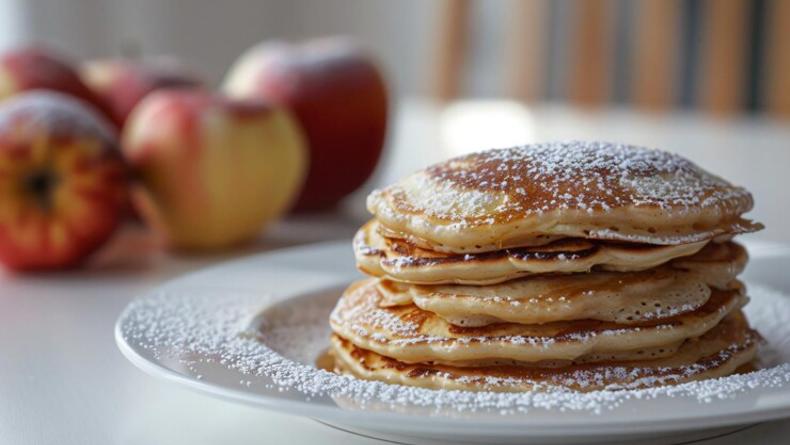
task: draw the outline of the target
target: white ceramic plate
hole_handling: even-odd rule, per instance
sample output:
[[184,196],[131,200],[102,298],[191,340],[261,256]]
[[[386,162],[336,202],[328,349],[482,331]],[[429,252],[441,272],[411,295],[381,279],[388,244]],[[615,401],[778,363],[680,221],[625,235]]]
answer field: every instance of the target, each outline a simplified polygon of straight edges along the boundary
[[450,440],[456,442],[582,443],[604,440],[613,441],[640,438],[640,443],[679,443],[720,434],[766,420],[790,417],[790,344],[790,297],[790,256],[789,246],[753,243],[749,246],[752,258],[745,276],[752,298],[746,314],[770,342],[762,354],[769,368],[753,375],[731,377],[656,391],[601,392],[582,396],[575,394],[485,394],[425,390],[355,380],[315,369],[313,365],[328,343],[327,315],[343,287],[361,275],[355,270],[349,241],[304,246],[237,260],[179,278],[130,303],[116,324],[116,338],[120,349],[130,361],[148,373],[213,395],[274,410],[310,417],[346,430],[401,442]]

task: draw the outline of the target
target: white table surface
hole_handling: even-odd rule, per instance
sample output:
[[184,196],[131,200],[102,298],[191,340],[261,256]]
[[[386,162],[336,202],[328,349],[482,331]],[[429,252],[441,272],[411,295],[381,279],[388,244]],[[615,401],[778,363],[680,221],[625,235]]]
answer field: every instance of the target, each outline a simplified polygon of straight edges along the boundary
[[[289,218],[269,230],[258,243],[241,251],[203,257],[178,257],[159,252],[155,241],[140,228],[129,227],[106,248],[86,271],[20,277],[0,271],[0,444],[18,445],[153,444],[339,443],[350,444],[379,442],[332,429],[309,419],[287,416],[214,399],[147,376],[128,363],[115,348],[112,325],[130,299],[165,280],[231,257],[320,240],[349,238],[364,219],[363,190],[352,197],[341,211],[326,215]],[[692,115],[643,116],[615,109],[595,115],[549,105],[526,110],[507,103],[460,104],[444,111],[422,103],[409,102],[400,107],[385,158],[371,184],[389,182],[425,164],[491,141],[493,145],[573,138],[614,140],[662,147],[683,153],[707,168],[751,189],[757,202],[753,215],[769,227],[752,239],[790,242],[790,231],[784,230],[790,218],[790,125],[760,120],[711,121]],[[790,421],[761,424],[730,436],[699,443],[732,444],[748,442],[755,444],[780,443],[790,435]]]

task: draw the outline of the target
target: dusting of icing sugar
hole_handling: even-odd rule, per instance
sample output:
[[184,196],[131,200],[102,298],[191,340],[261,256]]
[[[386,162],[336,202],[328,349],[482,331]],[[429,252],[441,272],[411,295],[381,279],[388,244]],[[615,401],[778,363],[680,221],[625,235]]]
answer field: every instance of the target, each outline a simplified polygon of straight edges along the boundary
[[[386,340],[386,337],[375,335],[369,331],[369,327],[379,328],[396,335],[413,337],[418,333],[419,325],[413,322],[402,319],[391,312],[381,308],[369,299],[364,299],[360,300],[356,300],[350,303],[346,302],[330,315],[330,320],[339,325],[350,324],[352,330],[362,337],[368,337],[378,340]],[[423,337],[425,341],[434,340],[427,337]]]
[[[743,188],[733,186],[724,180],[708,173],[681,156],[663,151],[630,145],[602,142],[570,141],[529,145],[484,151],[452,159],[429,167],[392,186],[372,193],[368,202],[372,211],[385,219],[397,219],[401,210],[397,206],[410,207],[432,217],[453,221],[461,225],[491,224],[556,210],[580,210],[591,214],[626,207],[651,207],[686,212],[712,208],[722,213],[733,215],[747,212],[752,206],[751,195]],[[388,194],[393,197],[395,207],[376,204],[385,202]]]
[[320,370],[311,365],[313,357],[299,358],[300,351],[318,351],[326,347],[329,329],[325,321],[334,303],[334,297],[316,301],[310,305],[299,305],[298,318],[272,317],[287,325],[277,336],[250,323],[251,317],[276,302],[271,296],[230,292],[226,290],[184,292],[160,291],[133,301],[122,314],[118,327],[121,340],[133,348],[151,352],[162,363],[177,363],[170,369],[188,375],[196,363],[210,363],[238,374],[238,390],[263,393],[273,388],[290,392],[289,397],[303,396],[304,400],[319,403],[318,397],[327,396],[337,400],[349,400],[359,405],[368,405],[426,407],[436,411],[467,412],[486,411],[509,415],[539,409],[601,413],[617,408],[630,400],[682,397],[704,403],[738,397],[748,392],[770,389],[790,390],[790,304],[786,295],[755,285],[749,285],[754,302],[745,308],[753,325],[758,326],[768,345],[760,351],[764,368],[754,372],[707,380],[643,389],[606,390],[581,393],[564,389],[546,388],[542,391],[510,393],[434,390],[361,380]]

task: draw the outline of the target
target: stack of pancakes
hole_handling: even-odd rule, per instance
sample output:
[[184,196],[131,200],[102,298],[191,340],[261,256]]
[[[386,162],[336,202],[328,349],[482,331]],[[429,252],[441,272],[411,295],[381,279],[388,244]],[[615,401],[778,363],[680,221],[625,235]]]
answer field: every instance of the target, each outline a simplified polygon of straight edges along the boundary
[[740,217],[754,205],[750,193],[708,173],[682,157],[658,150],[593,142],[572,142],[490,150],[457,158],[429,167],[369,196],[367,205],[375,218],[360,229],[353,242],[359,269],[373,277],[350,285],[330,316],[336,370],[363,378],[431,388],[509,391],[562,387],[580,390],[640,388],[728,375],[750,364],[761,338],[749,326],[740,308],[748,301],[743,284],[736,279],[748,260],[744,248],[730,240],[735,234],[756,231],[763,226]]

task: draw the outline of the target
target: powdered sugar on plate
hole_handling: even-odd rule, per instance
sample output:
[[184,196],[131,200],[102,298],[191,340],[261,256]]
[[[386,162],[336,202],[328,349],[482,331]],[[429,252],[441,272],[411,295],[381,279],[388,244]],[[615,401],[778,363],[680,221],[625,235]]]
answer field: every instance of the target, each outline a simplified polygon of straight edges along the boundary
[[200,370],[204,363],[238,374],[238,389],[254,393],[258,384],[301,396],[306,402],[318,397],[330,397],[343,406],[361,407],[374,405],[396,409],[406,407],[425,407],[440,411],[492,411],[504,414],[521,413],[537,408],[561,411],[586,411],[598,413],[613,409],[630,400],[672,397],[683,397],[705,403],[720,399],[735,398],[754,390],[790,387],[790,299],[781,293],[752,284],[748,289],[753,302],[745,308],[752,324],[768,340],[760,355],[764,368],[751,373],[657,388],[580,393],[566,390],[554,390],[517,393],[500,393],[432,390],[359,380],[318,369],[312,364],[328,343],[328,315],[341,290],[333,288],[323,292],[284,299],[253,293],[242,293],[228,289],[190,289],[169,287],[133,301],[121,316],[118,326],[119,339],[139,355],[144,352],[174,371],[194,379],[201,379]]

